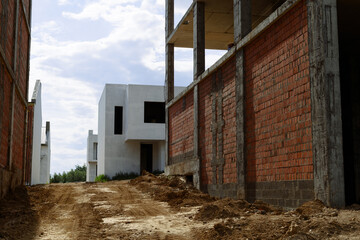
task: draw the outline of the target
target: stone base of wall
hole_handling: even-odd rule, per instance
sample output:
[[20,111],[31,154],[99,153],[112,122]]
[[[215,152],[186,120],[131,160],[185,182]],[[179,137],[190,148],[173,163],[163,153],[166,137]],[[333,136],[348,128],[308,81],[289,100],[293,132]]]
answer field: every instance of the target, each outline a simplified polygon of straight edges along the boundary
[[0,199],[1,199],[6,196],[9,192],[9,191],[13,191],[16,187],[21,185],[22,183],[22,171],[17,169],[13,171],[11,171],[4,169],[0,169]]
[[200,171],[199,173],[200,167],[200,163],[199,159],[191,159],[193,160],[189,160],[170,165],[166,166],[165,167],[165,174],[168,175],[182,175],[180,176],[192,175],[193,177],[193,184],[196,188],[200,189]]
[[291,181],[269,182],[263,182],[247,183],[247,200],[251,202],[257,200],[261,200],[270,204],[285,207],[291,208],[295,208],[308,201],[314,200],[314,184],[313,180],[301,180],[299,181]]
[[[308,201],[314,200],[314,185],[313,180],[303,180],[301,181],[292,181],[270,182],[265,182],[247,183],[247,188],[246,193],[247,197],[246,201],[253,202],[256,200],[261,200],[265,202],[270,204],[287,208],[295,208]],[[230,184],[211,184],[202,186],[201,190],[213,196],[222,198],[227,197],[237,199],[238,186],[235,182]]]
[[210,184],[202,186],[201,189],[202,191],[207,193],[212,196],[222,198],[228,197],[230,198],[237,199],[237,191],[238,193],[237,186],[239,186],[235,183],[230,183],[226,184]]

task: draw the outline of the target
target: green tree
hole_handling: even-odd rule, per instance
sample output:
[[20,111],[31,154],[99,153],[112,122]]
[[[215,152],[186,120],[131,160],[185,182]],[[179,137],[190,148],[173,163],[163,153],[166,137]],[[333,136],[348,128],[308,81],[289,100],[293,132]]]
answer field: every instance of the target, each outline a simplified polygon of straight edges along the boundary
[[81,182],[86,181],[86,168],[85,163],[83,166],[77,165],[76,164],[75,169],[71,169],[70,171],[66,172],[64,171],[62,174],[58,173],[53,173],[55,174],[51,176],[50,182],[53,183],[58,183],[63,182],[61,183],[72,182]]

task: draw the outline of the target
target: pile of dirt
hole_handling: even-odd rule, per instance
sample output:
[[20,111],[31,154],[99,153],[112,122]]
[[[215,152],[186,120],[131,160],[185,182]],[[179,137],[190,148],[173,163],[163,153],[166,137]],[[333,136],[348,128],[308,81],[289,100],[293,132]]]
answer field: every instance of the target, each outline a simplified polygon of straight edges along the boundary
[[216,219],[225,218],[238,217],[242,215],[246,211],[250,208],[251,204],[244,200],[235,200],[227,198],[223,199],[222,199],[209,203],[207,203],[199,209],[199,212],[195,215],[195,219],[201,221],[210,221]]
[[237,217],[244,216],[248,216],[255,213],[262,214],[264,215],[270,213],[274,215],[283,213],[283,211],[281,208],[273,206],[264,202],[260,201],[256,201],[252,204],[244,200],[237,200],[226,198],[224,199],[220,199],[216,201],[204,204],[199,210],[195,217],[196,220],[203,221],[210,221],[216,219],[221,219]]
[[137,178],[130,181],[130,184],[133,185],[143,192],[147,192],[155,199],[159,201],[167,202],[171,206],[175,208],[195,206],[199,206],[209,202],[215,201],[216,199],[208,195],[203,193],[195,188],[190,184],[186,182],[186,180],[181,177],[175,176],[166,176],[164,175],[156,176],[150,173],[145,172],[143,175]]
[[310,201],[305,203],[296,209],[296,212],[299,214],[303,216],[307,216],[308,217],[317,214],[322,213],[326,207],[323,202],[322,202],[319,200],[313,200],[315,201]]

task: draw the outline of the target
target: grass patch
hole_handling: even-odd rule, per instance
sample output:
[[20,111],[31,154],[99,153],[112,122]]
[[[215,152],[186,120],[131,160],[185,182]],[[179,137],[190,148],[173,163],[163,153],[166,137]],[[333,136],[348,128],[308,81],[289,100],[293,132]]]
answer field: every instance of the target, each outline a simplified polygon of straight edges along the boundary
[[110,178],[106,175],[102,174],[100,175],[95,178],[95,182],[106,182],[110,180]]

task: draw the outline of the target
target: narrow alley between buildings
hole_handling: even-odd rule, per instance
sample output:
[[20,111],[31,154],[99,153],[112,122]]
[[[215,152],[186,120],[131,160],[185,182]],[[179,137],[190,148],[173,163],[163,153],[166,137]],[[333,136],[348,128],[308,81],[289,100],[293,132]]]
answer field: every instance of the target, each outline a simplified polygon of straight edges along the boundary
[[348,209],[342,210],[327,208],[319,201],[308,202],[295,210],[288,211],[257,201],[252,204],[242,200],[220,199],[213,198],[187,185],[185,180],[180,178],[163,176],[157,177],[151,174],[147,174],[130,181],[112,181],[104,183],[74,183],[41,185],[19,188],[5,199],[0,202],[0,239],[355,239],[360,235],[360,221],[359,206],[355,205]]

